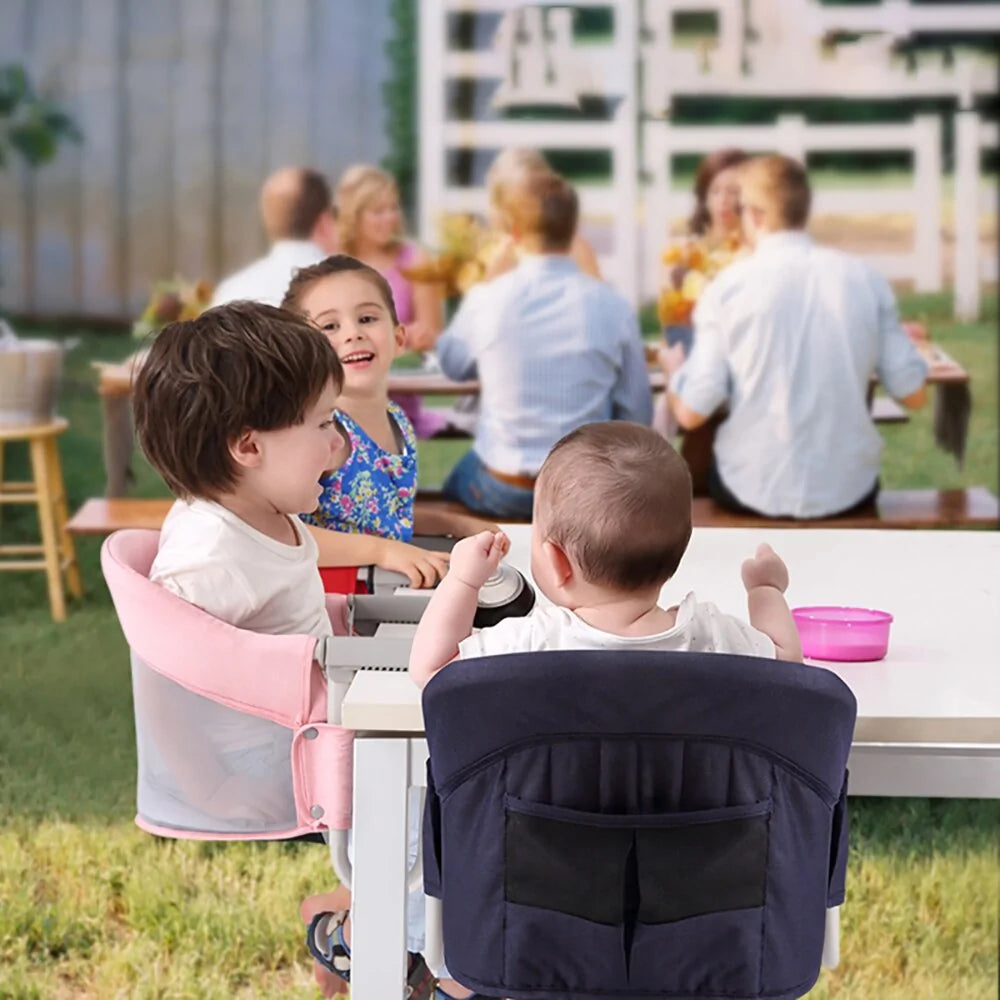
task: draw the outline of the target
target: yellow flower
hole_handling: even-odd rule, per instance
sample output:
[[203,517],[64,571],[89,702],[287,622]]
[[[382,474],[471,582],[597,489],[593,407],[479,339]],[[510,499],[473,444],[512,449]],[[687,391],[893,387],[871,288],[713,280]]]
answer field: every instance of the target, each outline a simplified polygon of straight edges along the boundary
[[685,276],[681,288],[681,295],[687,302],[695,302],[699,297],[708,283],[708,279],[705,274],[697,270],[691,270]]
[[464,294],[472,286],[482,280],[485,270],[481,263],[478,259],[472,259],[464,262],[459,266],[453,282],[459,293]]
[[666,265],[671,266],[681,263],[684,255],[684,249],[682,245],[674,243],[669,245],[662,253],[662,262]]

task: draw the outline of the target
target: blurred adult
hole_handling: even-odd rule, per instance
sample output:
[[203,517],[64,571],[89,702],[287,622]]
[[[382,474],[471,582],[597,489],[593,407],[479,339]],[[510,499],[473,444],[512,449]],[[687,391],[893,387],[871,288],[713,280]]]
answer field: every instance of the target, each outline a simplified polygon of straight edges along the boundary
[[738,248],[743,242],[740,196],[739,166],[748,160],[747,153],[735,148],[726,148],[714,152],[703,158],[696,172],[694,188],[695,208],[688,222],[688,233],[710,249],[717,247]]
[[698,298],[711,279],[746,250],[740,212],[738,167],[749,158],[741,150],[729,148],[714,152],[702,160],[697,170],[694,188],[695,206],[684,237],[669,242],[662,255],[663,271],[658,307],[658,312],[668,346],[681,342],[689,352],[693,337],[691,315]]
[[[738,169],[749,158],[742,150],[726,147],[703,158],[696,172],[694,187],[695,208],[687,224],[687,233],[683,238],[669,242],[662,255],[663,270],[657,308],[666,346],[682,345],[685,355],[690,352],[695,333],[691,318],[698,298],[714,276],[748,250],[742,229]],[[677,425],[672,415],[668,399],[665,395],[656,401],[653,427],[670,440],[677,434]]]
[[[431,346],[443,327],[444,313],[440,289],[433,284],[412,282],[404,272],[427,265],[427,255],[415,244],[405,239],[398,187],[390,174],[372,165],[358,164],[347,169],[336,188],[335,202],[337,210],[341,251],[362,261],[380,272],[390,285],[398,318],[406,332],[406,346],[421,349]],[[422,406],[420,396],[392,397],[404,410],[419,438],[428,438],[442,430],[447,424],[446,416]]]
[[697,338],[685,364],[679,346],[669,351],[665,366],[671,371],[671,406],[681,428],[696,429],[724,404],[730,410],[716,433],[708,486],[715,499],[728,508],[775,517],[814,518],[836,515],[871,503],[877,494],[882,443],[867,406],[870,381],[876,375],[886,390],[911,409],[925,404],[927,367],[899,322],[894,295],[884,278],[862,259],[815,244],[805,231],[812,195],[803,165],[782,155],[751,159],[739,169],[743,227],[753,254],[732,264],[705,289],[694,311]]
[[[489,200],[489,225],[497,237],[494,246],[490,248],[487,277],[496,277],[517,265],[517,234],[513,230],[512,206],[516,204],[533,178],[554,172],[542,153],[536,149],[521,147],[510,147],[501,151],[493,161],[486,175],[486,183]],[[601,279],[596,253],[588,242],[576,231],[570,244],[569,255],[583,273]]]
[[648,376],[637,317],[627,302],[609,285],[582,272],[570,253],[578,212],[577,196],[565,179],[551,172],[535,174],[508,206],[519,262],[511,271],[471,287],[437,345],[440,367],[453,380],[479,376],[482,400],[473,449],[462,458],[445,481],[444,492],[474,510],[501,519],[505,517],[531,518],[535,477],[549,451],[564,434],[586,423],[620,418],[649,425],[652,409]]
[[267,254],[221,281],[216,288],[211,303],[212,307],[243,298],[279,307],[295,269],[312,265],[338,251],[337,228],[329,184],[321,173],[307,167],[285,167],[270,175],[262,187],[259,200],[260,217],[269,243]]

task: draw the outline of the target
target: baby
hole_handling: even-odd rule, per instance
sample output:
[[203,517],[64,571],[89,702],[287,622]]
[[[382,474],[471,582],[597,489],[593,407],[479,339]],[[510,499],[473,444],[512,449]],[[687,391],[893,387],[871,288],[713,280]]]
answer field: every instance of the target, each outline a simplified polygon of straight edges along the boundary
[[411,676],[420,687],[453,659],[549,649],[613,649],[713,651],[801,661],[801,647],[793,618],[783,596],[789,582],[786,566],[767,544],[742,565],[742,579],[747,591],[750,626],[689,594],[677,607],[661,608],[658,602],[662,585],[674,575],[691,536],[691,479],[684,461],[662,437],[645,426],[617,421],[585,425],[560,439],[546,459],[536,482],[532,534],[531,570],[534,581],[551,605],[539,606],[528,618],[510,618],[493,627],[472,633],[478,591],[510,548],[503,532],[484,532],[459,542],[453,550],[450,570],[431,598],[414,637],[409,666]]

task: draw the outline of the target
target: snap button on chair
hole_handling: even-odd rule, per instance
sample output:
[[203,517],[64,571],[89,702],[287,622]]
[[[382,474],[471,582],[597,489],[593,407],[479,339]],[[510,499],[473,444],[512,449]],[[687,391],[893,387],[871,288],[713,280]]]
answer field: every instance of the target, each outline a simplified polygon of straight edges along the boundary
[[[7,504],[32,504],[37,507],[41,544],[0,544],[0,571],[42,570],[46,573],[52,618],[59,623],[66,618],[64,581],[72,596],[82,596],[82,585],[73,541],[66,528],[68,517],[67,502],[57,439],[69,426],[65,419],[57,418],[43,424],[0,426],[0,506]],[[23,442],[28,444],[32,478],[30,482],[4,481],[3,476],[3,455],[5,444]]]
[[[123,632],[130,646],[138,758],[137,823],[145,831],[167,837],[205,839],[280,839],[333,830],[331,851],[337,876],[350,885],[345,832],[351,825],[353,732],[337,725],[338,695],[328,699],[325,642],[306,635],[267,635],[241,630],[219,620],[147,579],[157,549],[159,532],[137,529],[116,532],[105,541],[101,555],[102,566]],[[335,632],[346,633],[346,597],[330,595],[326,600]]]
[[[847,851],[846,765],[856,714],[856,701],[844,682],[821,668],[722,654],[560,651],[491,657],[453,663],[432,679],[423,693],[423,709],[430,756],[424,840],[424,892],[442,902],[444,960],[455,979],[487,996],[556,1000],[639,997],[789,1000],[807,993],[819,975],[829,910],[843,903]],[[429,965],[438,963],[429,923]]]

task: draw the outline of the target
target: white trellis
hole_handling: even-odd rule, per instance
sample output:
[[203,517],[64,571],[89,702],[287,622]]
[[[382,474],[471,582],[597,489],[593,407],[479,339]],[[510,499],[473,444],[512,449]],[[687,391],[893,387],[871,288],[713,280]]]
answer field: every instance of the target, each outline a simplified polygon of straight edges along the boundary
[[[983,123],[974,111],[960,111],[956,116],[955,141],[954,197],[954,226],[955,232],[954,281],[955,315],[964,320],[979,318],[981,282],[997,282],[997,260],[993,253],[982,255],[980,251],[979,220],[984,199],[980,184],[980,159],[983,148],[996,148],[998,144],[998,129],[996,123]],[[996,191],[988,191],[988,210],[996,212]]]
[[[583,150],[608,152],[612,161],[610,185],[578,185],[582,220],[596,220],[611,227],[614,243],[609,253],[598,255],[602,271],[633,304],[639,300],[637,218],[638,186],[637,152],[638,148],[636,75],[639,33],[635,0],[586,0],[572,6],[613,9],[614,33],[610,43],[586,46],[586,60],[578,60],[571,82],[577,91],[613,98],[614,110],[611,121],[546,121],[542,122],[453,120],[447,118],[446,89],[449,79],[495,80],[501,87],[510,81],[509,68],[513,53],[512,32],[503,26],[494,49],[483,51],[459,51],[448,48],[447,15],[464,11],[517,16],[526,5],[516,0],[420,0],[420,127],[419,233],[424,242],[435,243],[440,213],[452,211],[486,212],[487,196],[483,187],[462,187],[448,183],[447,152],[457,150],[494,152],[508,146],[530,146],[546,151]],[[542,27],[557,59],[572,55],[571,23],[566,10],[550,9]],[[526,71],[537,72],[537,62],[525,60]]]
[[643,165],[649,183],[645,190],[646,214],[643,290],[648,297],[655,294],[659,277],[659,255],[672,222],[690,215],[694,204],[690,192],[672,190],[671,157],[682,154],[705,154],[723,146],[735,146],[750,152],[777,151],[805,162],[808,152],[839,151],[911,151],[913,156],[913,178],[911,186],[892,189],[824,188],[814,192],[812,215],[860,215],[892,212],[914,216],[914,248],[904,253],[872,255],[872,260],[889,279],[911,280],[918,291],[939,291],[942,285],[940,120],[935,115],[918,116],[909,124],[810,124],[799,116],[782,116],[774,125],[708,126],[673,125],[660,121],[647,121],[643,127]]
[[[799,116],[785,116],[769,126],[679,126],[667,121],[674,97],[725,94],[766,97],[831,96],[855,99],[950,95],[968,109],[974,96],[995,89],[995,60],[959,51],[950,63],[922,61],[915,73],[890,51],[893,41],[917,31],[967,32],[1000,30],[1000,5],[911,4],[900,0],[869,6],[826,6],[814,0],[643,0],[585,0],[561,7],[510,0],[420,0],[420,236],[433,244],[441,212],[486,210],[485,190],[452,184],[445,169],[449,151],[496,151],[508,145],[533,146],[543,150],[604,150],[612,157],[611,184],[578,186],[584,223],[601,223],[614,237],[600,258],[603,273],[634,302],[657,292],[660,253],[672,222],[691,213],[691,194],[671,191],[671,157],[676,154],[704,154],[723,146],[739,146],[752,152],[779,151],[804,160],[809,152],[908,150],[913,156],[912,182],[898,188],[820,189],[814,193],[813,216],[900,213],[914,217],[914,246],[904,253],[870,255],[888,278],[910,280],[919,291],[942,288],[940,118],[921,115],[908,124],[808,124]],[[996,267],[978,260],[978,219],[981,209],[979,149],[996,142],[996,128],[981,125],[973,112],[959,111],[956,121],[956,310],[977,311],[980,280],[996,280]],[[457,79],[496,81],[493,107],[516,102],[571,105],[579,94],[611,95],[617,101],[612,121],[447,120],[446,86]],[[491,49],[471,51],[449,49],[448,17],[461,12],[503,15]],[[572,8],[612,8],[615,30],[611,43],[573,45]],[[717,27],[712,45],[697,51],[674,46],[675,14],[713,11]],[[832,30],[863,33],[862,39],[821,51],[821,37]],[[641,145],[645,179],[640,216],[637,159]],[[532,101],[543,92],[549,100]]]

